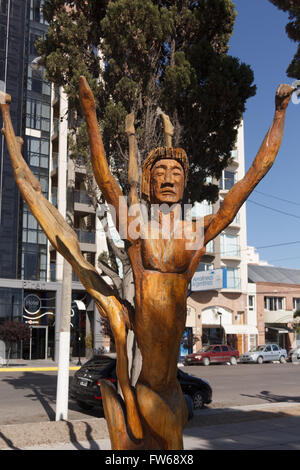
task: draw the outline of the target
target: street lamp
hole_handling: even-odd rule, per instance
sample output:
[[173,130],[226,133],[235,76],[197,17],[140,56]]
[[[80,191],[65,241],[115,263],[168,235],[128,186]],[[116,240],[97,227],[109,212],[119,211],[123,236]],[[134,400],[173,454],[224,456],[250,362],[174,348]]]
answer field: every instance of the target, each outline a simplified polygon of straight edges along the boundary
[[219,317],[220,325],[220,342],[222,345],[223,341],[222,325],[221,321],[222,317],[222,313],[218,311],[217,313]]

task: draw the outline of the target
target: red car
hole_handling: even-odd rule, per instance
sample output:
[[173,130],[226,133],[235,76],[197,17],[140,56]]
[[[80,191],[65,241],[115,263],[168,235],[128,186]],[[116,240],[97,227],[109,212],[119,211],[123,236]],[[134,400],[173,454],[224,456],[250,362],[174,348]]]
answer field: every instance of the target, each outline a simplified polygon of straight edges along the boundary
[[237,364],[237,360],[239,357],[239,351],[232,349],[229,345],[225,345],[212,345],[206,346],[195,353],[187,355],[184,359],[183,362],[184,365],[202,364],[207,366],[211,363],[219,363],[230,362],[230,364],[235,365]]

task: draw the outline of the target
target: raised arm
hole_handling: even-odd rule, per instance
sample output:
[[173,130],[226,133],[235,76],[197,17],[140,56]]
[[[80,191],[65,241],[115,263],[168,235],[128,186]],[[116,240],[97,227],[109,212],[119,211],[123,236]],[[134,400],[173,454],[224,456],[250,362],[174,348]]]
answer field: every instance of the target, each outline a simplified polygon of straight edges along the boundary
[[82,283],[101,309],[102,314],[115,309],[122,313],[126,316],[126,311],[116,297],[114,292],[101,277],[94,266],[91,265],[82,255],[80,249],[77,235],[56,208],[43,196],[40,184],[31,171],[22,156],[18,139],[15,135],[11,121],[9,105],[10,101],[9,95],[7,95],[6,103],[0,105],[3,117],[4,127],[2,131],[5,136],[12,165],[15,179],[22,195],[30,210],[35,217],[47,236],[52,245],[72,266]]
[[5,136],[14,172],[14,177],[22,195],[30,210],[35,217],[53,246],[72,266],[85,288],[95,300],[100,314],[108,317],[115,339],[117,354],[117,372],[126,405],[128,424],[134,436],[141,439],[142,433],[141,424],[138,414],[134,395],[131,389],[128,371],[128,361],[126,347],[127,329],[131,327],[128,312],[124,305],[120,302],[112,288],[107,285],[95,268],[85,259],[81,253],[77,235],[54,206],[43,196],[40,183],[32,173],[22,156],[20,148],[20,144],[15,135],[11,121],[9,105],[11,98],[7,94],[3,104],[2,95],[0,102],[4,125],[3,132]]
[[126,233],[127,221],[127,204],[120,187],[117,181],[112,174],[107,161],[102,139],[100,132],[96,114],[96,109],[95,100],[92,91],[89,86],[85,77],[81,75],[79,82],[79,96],[82,109],[87,124],[92,160],[93,172],[98,185],[104,196],[106,202],[114,207],[116,215],[116,226],[117,230]]
[[271,126],[265,137],[256,157],[244,178],[235,184],[227,194],[218,212],[212,217],[209,225],[205,232],[204,244],[206,244],[215,237],[231,223],[240,208],[259,182],[271,168],[273,164],[281,144],[284,128],[285,116],[287,107],[292,95],[294,88],[289,85],[280,85],[277,90],[275,100],[275,115]]

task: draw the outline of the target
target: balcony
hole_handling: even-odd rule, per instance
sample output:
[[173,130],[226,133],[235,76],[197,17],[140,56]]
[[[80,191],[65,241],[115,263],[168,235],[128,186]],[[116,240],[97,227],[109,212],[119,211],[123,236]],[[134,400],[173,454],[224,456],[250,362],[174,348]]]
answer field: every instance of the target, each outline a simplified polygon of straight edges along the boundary
[[75,172],[79,173],[86,174],[86,163],[83,157],[81,156],[72,156],[73,162],[74,160],[75,168]]
[[95,244],[95,230],[89,230],[75,229],[75,231],[78,237],[80,243]]
[[57,187],[52,187],[51,190],[51,201],[54,206],[57,207]]
[[96,234],[95,230],[91,230],[75,229],[76,234],[77,234],[80,245],[80,247],[81,251],[88,252],[96,252]]
[[59,87],[56,85],[54,85],[54,92],[52,96],[52,105],[53,107],[57,105],[59,101],[60,94],[59,93]]
[[53,141],[54,140],[58,137],[59,129],[59,118],[55,117],[54,116],[53,121],[52,133],[51,137]]
[[238,151],[239,150],[235,149],[231,151],[231,160],[230,164],[235,166],[239,164],[239,156]]
[[87,213],[95,213],[95,209],[89,196],[86,191],[82,190],[75,190],[74,193],[74,210],[78,212]]
[[225,258],[227,259],[240,260],[241,256],[241,253],[240,246],[232,245],[233,246],[228,246],[224,248],[223,249],[221,245],[221,252],[220,254],[222,259]]
[[58,165],[58,153],[56,152],[52,152],[52,167],[51,176],[57,171]]
[[233,220],[230,225],[230,228],[240,228],[240,214],[238,213]]

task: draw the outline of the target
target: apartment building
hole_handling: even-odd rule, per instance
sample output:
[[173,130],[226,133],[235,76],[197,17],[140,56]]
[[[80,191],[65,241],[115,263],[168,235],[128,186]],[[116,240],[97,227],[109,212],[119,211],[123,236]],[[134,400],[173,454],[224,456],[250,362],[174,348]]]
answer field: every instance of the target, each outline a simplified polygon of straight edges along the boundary
[[259,344],[263,344],[267,342],[273,342],[288,350],[300,344],[300,335],[297,331],[300,325],[300,317],[294,317],[294,312],[300,310],[300,270],[249,264],[248,269],[249,286],[255,293],[252,304],[257,311],[257,318],[258,338]]
[[[181,355],[191,350],[194,342],[194,350],[208,344],[227,343],[238,349],[241,353],[247,350],[250,345],[256,344],[258,331],[255,317],[248,302],[247,256],[246,227],[246,208],[244,203],[232,223],[215,239],[208,244],[206,253],[199,265],[194,277],[196,281],[201,280],[200,284],[192,281],[190,294],[188,300],[187,337],[195,339],[186,342],[186,347],[181,347]],[[213,205],[204,202],[196,207],[196,216],[203,216],[217,212],[225,196],[234,184],[245,175],[244,160],[244,127],[242,122],[239,128],[236,145],[232,152],[232,159],[230,165],[223,172],[219,185],[219,200]],[[220,283],[214,284],[214,278],[219,279]]]
[[[67,200],[71,198],[73,224],[79,238],[81,249],[88,260],[95,265],[98,254],[96,233],[97,223],[95,212],[84,189],[84,169],[68,159],[67,142],[68,126],[67,101],[62,92],[44,80],[44,69],[31,66],[37,55],[34,44],[37,38],[46,34],[48,26],[42,12],[44,0],[0,0],[0,84],[12,97],[11,111],[12,121],[16,134],[24,138],[23,155],[33,173],[41,183],[43,195],[54,203],[62,214],[66,214]],[[27,322],[31,327],[31,337],[29,343],[17,345],[12,357],[37,359],[51,357],[57,359],[58,347],[58,333],[61,304],[62,278],[62,257],[54,251],[41,228],[24,203],[15,182],[4,137],[0,135],[0,280],[0,323],[7,320]],[[73,274],[71,322],[71,353],[79,357],[85,354],[85,338],[93,331],[93,348],[101,346],[100,322],[94,313],[95,305],[77,278]],[[74,183],[67,192],[67,178]]]

